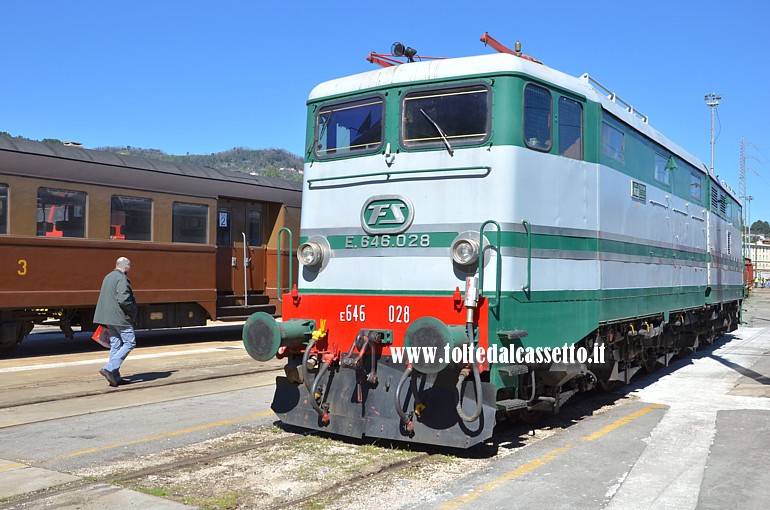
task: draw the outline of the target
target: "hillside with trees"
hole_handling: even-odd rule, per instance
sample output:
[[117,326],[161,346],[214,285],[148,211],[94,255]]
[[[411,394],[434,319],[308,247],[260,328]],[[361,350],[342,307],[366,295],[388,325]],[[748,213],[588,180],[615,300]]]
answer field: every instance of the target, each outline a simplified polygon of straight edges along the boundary
[[[267,177],[298,181],[302,181],[303,165],[303,159],[282,149],[269,149],[255,150],[237,147],[227,151],[203,155],[188,154],[183,156],[171,155],[157,149],[146,149],[127,146],[125,147],[99,147],[93,149],[112,153],[163,160],[172,162],[247,173],[253,173]],[[46,143],[63,145],[62,140],[47,138],[39,141]],[[20,136],[15,137],[9,133],[0,130],[0,135],[6,136],[10,138],[25,138]]]
[[303,159],[282,149],[269,149],[255,150],[237,147],[227,151],[203,155],[188,154],[183,156],[169,155],[162,151],[155,149],[145,149],[133,147],[101,147],[95,150],[98,150],[120,154],[164,160],[172,162],[247,173],[253,173],[268,177],[299,181],[302,181]]

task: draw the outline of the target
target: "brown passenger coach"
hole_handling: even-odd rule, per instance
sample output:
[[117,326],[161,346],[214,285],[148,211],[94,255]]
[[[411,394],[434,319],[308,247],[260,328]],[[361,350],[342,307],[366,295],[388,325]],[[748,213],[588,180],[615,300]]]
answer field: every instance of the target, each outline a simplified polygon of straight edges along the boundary
[[[57,323],[68,337],[73,335],[73,325],[90,332],[101,281],[121,255],[132,260],[131,280],[139,306],[138,329],[204,325],[208,319],[244,319],[258,310],[280,315],[279,288],[290,288],[288,264],[296,271],[293,249],[283,227],[298,231],[302,183],[245,174],[0,136],[0,311],[1,315],[0,353],[13,349],[38,323]],[[283,268],[280,286],[277,270],[279,235]]]

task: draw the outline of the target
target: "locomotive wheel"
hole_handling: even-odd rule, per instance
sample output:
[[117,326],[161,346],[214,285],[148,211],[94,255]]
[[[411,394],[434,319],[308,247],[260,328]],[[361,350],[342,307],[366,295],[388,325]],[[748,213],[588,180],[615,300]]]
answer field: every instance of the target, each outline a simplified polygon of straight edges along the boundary
[[689,356],[697,350],[700,343],[700,335],[696,335],[692,347],[683,347],[679,348],[678,353],[678,358],[685,358]]
[[603,379],[599,379],[599,386],[602,390],[607,392],[612,391],[624,386],[624,383],[620,381],[611,381]]
[[0,354],[2,354],[10,351],[19,345],[27,334],[33,329],[35,323],[29,322],[15,322],[10,325],[4,325],[4,327],[0,328]]
[[640,362],[642,366],[646,373],[652,373],[656,369],[657,361],[655,354],[648,351],[643,351],[640,357]]
[[544,415],[543,411],[537,411],[523,410],[518,413],[518,418],[524,423],[530,425],[534,425],[541,421]]

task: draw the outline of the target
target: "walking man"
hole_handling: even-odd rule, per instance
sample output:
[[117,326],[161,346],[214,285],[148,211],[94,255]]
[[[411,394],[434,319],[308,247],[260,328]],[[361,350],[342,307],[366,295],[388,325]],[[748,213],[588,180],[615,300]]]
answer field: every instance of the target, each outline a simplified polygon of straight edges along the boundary
[[108,331],[110,340],[110,355],[108,363],[98,372],[109,381],[110,386],[115,387],[123,381],[119,371],[121,364],[136,345],[135,335],[133,327],[136,321],[137,307],[129,279],[126,275],[130,269],[130,260],[124,257],[117,258],[115,269],[104,277],[94,316],[94,323],[102,326]]

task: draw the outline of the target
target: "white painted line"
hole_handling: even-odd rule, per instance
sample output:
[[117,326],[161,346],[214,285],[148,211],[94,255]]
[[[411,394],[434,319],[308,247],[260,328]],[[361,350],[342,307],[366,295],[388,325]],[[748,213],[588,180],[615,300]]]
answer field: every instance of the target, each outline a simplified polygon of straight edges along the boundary
[[[105,358],[100,359],[55,363],[4,368],[0,368],[0,374],[7,373],[46,369],[68,367],[73,366],[99,364],[105,364]],[[235,349],[246,349],[242,346],[230,346],[223,347],[184,351],[167,352],[154,354],[146,354],[132,355],[130,359],[135,360],[157,358],[197,354],[203,354],[215,352],[228,351]],[[106,350],[104,354],[109,354]]]

